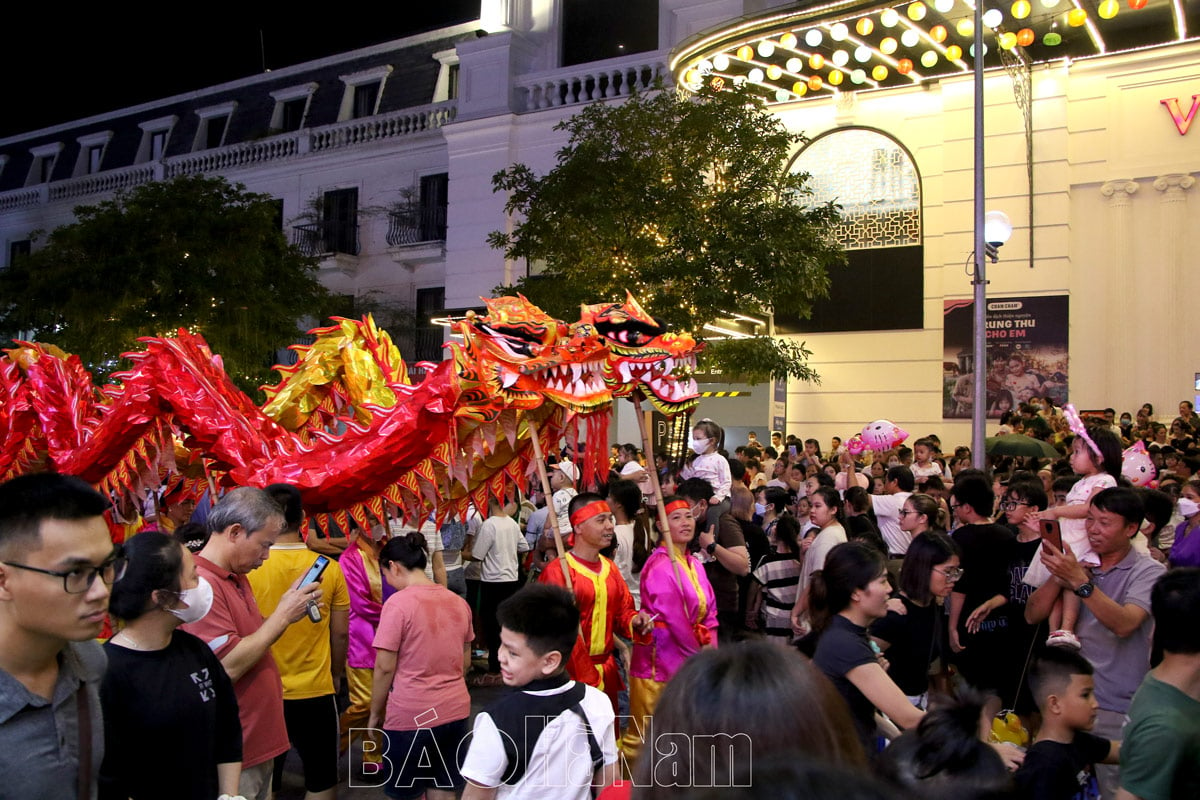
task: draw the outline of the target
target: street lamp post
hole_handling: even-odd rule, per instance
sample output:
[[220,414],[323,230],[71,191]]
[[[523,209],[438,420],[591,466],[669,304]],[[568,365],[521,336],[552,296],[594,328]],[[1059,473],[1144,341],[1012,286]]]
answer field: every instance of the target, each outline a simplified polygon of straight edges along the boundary
[[974,79],[974,216],[973,332],[974,390],[972,416],[972,467],[984,470],[986,461],[985,446],[987,405],[986,400],[986,284],[986,263],[989,258],[994,263],[998,260],[997,249],[1007,241],[1011,232],[1011,224],[1004,212],[992,212],[985,214],[984,145],[984,1],[976,0],[974,12],[974,38],[973,57]]

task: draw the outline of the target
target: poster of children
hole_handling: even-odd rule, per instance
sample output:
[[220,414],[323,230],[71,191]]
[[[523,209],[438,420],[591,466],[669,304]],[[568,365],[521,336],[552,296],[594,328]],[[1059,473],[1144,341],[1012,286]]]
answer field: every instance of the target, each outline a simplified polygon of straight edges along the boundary
[[[1050,396],[1057,406],[1068,401],[1068,317],[1069,299],[1066,295],[994,299],[987,301],[986,322],[986,346],[987,362],[984,371],[989,418],[997,418],[1034,397]],[[975,381],[977,377],[973,354],[973,300],[946,300],[944,309],[943,418],[968,419],[972,416]]]

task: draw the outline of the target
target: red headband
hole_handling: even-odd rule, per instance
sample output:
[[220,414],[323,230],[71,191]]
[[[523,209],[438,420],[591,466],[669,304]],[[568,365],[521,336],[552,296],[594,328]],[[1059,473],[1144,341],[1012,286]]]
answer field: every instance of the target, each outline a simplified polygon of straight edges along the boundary
[[577,527],[589,519],[600,514],[607,513],[611,513],[611,509],[605,501],[593,501],[578,509],[570,515],[570,522],[573,527]]
[[672,501],[666,505],[665,511],[667,515],[671,514],[674,510],[686,510],[691,511],[691,506],[689,502],[683,499],[679,499]]

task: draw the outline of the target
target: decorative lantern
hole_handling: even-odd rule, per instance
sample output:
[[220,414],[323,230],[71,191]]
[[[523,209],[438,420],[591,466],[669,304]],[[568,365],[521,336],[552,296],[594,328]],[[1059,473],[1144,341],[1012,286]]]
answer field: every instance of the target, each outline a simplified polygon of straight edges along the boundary
[[907,75],[913,70],[913,62],[907,58],[903,58],[898,61],[897,70],[901,75]]
[[868,17],[863,17],[858,20],[855,27],[857,33],[861,36],[868,36],[874,29],[874,23],[872,19]]
[[889,72],[888,68],[885,65],[879,64],[872,69],[872,77],[877,81],[881,82],[887,79]]
[[927,8],[924,2],[918,0],[910,4],[907,10],[907,16],[914,21],[919,21],[925,18],[927,14]]
[[1067,15],[1068,24],[1073,27],[1079,27],[1085,25],[1087,18],[1087,13],[1084,9],[1078,8],[1072,8]]
[[1017,32],[1017,44],[1023,47],[1027,47],[1033,44],[1036,39],[1036,36],[1033,30],[1029,28],[1024,28]]
[[948,35],[948,32],[945,26],[939,24],[932,27],[929,31],[930,37],[936,42],[940,43],[945,41]]

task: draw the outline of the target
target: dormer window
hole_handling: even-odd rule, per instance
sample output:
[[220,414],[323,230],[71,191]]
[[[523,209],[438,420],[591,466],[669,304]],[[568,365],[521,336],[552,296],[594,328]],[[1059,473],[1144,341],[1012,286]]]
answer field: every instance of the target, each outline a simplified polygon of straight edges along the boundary
[[311,97],[317,88],[316,82],[298,86],[272,92],[271,96],[275,101],[270,127],[273,132],[290,132],[299,130],[305,125]]
[[389,64],[376,68],[340,77],[345,85],[345,89],[341,106],[339,112],[338,121],[343,121],[371,116],[377,114],[387,78],[393,69]]
[[436,103],[454,99],[458,97],[459,59],[456,48],[433,53],[433,58],[439,62],[440,68],[434,91],[432,102]]
[[98,173],[103,169],[103,160],[107,145],[113,136],[113,131],[101,131],[77,138],[80,148],[73,173],[74,177]]
[[224,145],[231,117],[237,102],[231,101],[220,105],[199,109],[196,112],[199,118],[196,135],[192,147],[193,152],[202,150],[219,148]]
[[143,133],[135,163],[142,163],[160,161],[165,157],[171,131],[178,120],[177,116],[171,115],[139,123]]
[[30,151],[33,158],[26,181],[27,186],[51,182],[58,157],[63,147],[61,141],[32,148]]

